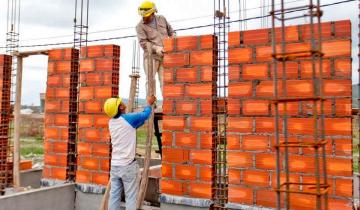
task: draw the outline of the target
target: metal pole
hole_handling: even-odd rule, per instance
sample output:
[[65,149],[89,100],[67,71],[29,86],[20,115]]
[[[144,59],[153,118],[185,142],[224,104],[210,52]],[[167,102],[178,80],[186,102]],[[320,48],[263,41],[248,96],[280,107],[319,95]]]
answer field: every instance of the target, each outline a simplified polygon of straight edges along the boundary
[[19,56],[17,58],[16,89],[16,97],[14,109],[14,161],[13,168],[14,178],[13,183],[14,181],[14,187],[20,187],[21,183],[20,182],[20,127],[21,117],[20,113],[21,107],[21,99],[22,77],[23,57]]

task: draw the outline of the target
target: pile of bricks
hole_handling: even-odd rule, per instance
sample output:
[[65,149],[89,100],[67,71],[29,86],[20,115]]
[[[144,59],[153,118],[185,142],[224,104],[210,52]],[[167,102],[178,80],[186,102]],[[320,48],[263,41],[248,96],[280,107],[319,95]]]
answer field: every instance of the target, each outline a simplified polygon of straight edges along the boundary
[[[242,32],[233,32],[229,34],[229,88],[228,109],[229,113],[228,136],[229,195],[229,202],[270,207],[276,207],[276,193],[272,190],[276,185],[275,155],[274,142],[274,107],[271,101],[274,95],[271,36],[269,28]],[[339,21],[322,23],[322,31],[324,60],[323,61],[323,92],[326,99],[324,103],[325,123],[325,133],[328,143],[326,147],[328,180],[330,185],[329,196],[329,209],[351,209],[351,201],[353,185],[352,180],[352,145],[351,122],[351,33],[350,21]],[[298,141],[309,142],[313,141],[314,124],[312,113],[313,102],[292,102],[287,104],[289,141]],[[286,77],[286,87],[279,87],[280,95],[283,88],[286,88],[288,96],[295,97],[306,97],[313,96],[312,71],[310,58],[287,62]],[[314,173],[315,166],[313,149],[307,148],[300,149],[294,148],[289,150],[290,154],[289,159],[290,181],[304,183],[315,182]],[[310,30],[308,25],[286,27],[286,47],[288,51],[297,51],[309,49]],[[290,200],[292,209],[315,208],[316,197],[302,194],[291,194]],[[279,81],[282,76],[281,64],[278,71]],[[284,109],[283,104],[279,104],[280,114],[282,114]],[[280,28],[275,32],[280,42]],[[281,81],[277,84],[281,86]],[[283,176],[281,181],[285,181]]]
[[74,136],[71,133],[72,127],[77,125],[72,124],[69,118],[74,114],[70,112],[71,106],[76,106],[76,104],[71,104],[70,101],[72,95],[76,95],[77,93],[76,89],[74,90],[72,86],[77,85],[77,81],[73,84],[74,80],[70,77],[78,72],[78,59],[79,55],[78,51],[70,48],[65,49],[49,50],[48,67],[48,73],[46,94],[45,103],[45,144],[43,178],[54,180],[67,180],[69,176],[75,173],[73,165],[70,160],[70,155],[75,155],[70,153],[75,145],[70,143],[70,140],[75,141],[68,136]]
[[0,191],[9,185],[12,181],[12,163],[9,167],[8,158],[9,153],[10,155],[8,136],[11,109],[10,104],[11,75],[12,63],[12,57],[7,55],[0,55],[0,81],[1,81],[0,85],[1,89],[0,96],[0,112],[1,110],[0,119]]
[[77,164],[76,183],[90,184],[107,185],[109,174],[111,150],[110,140],[108,128],[108,122],[109,118],[104,114],[102,107],[106,99],[110,97],[117,97],[119,89],[119,67],[120,47],[115,45],[101,45],[97,46],[92,46],[81,48],[82,58],[80,61],[80,78],[79,103],[78,136],[77,153],[78,157]]
[[164,82],[163,97],[164,95],[163,110],[163,135],[162,139],[163,147],[162,170],[161,190],[162,194],[175,195],[196,198],[212,199],[212,170],[213,160],[212,156],[213,132],[216,127],[213,123],[212,112],[214,100],[213,96],[216,95],[216,72],[214,69],[215,55],[213,49],[215,38],[211,35],[197,36],[181,37],[174,39],[166,39],[165,44],[164,71],[163,76]]

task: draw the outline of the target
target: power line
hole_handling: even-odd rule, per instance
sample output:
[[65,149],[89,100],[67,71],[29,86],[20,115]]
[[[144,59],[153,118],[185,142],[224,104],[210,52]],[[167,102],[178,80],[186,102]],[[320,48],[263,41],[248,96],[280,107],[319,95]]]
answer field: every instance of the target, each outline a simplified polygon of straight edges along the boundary
[[[61,42],[57,43],[50,43],[44,44],[30,45],[26,45],[20,46],[21,48],[40,47],[51,46],[66,45],[73,44],[73,42]],[[88,40],[89,43],[103,41],[118,40],[130,38],[134,38],[137,36],[135,35],[127,35],[125,36],[113,37],[100,39]],[[176,31],[181,31],[197,29],[211,27],[215,25],[216,24],[205,24],[207,25],[202,25],[184,28],[174,30]],[[260,19],[265,17],[269,17],[271,15],[266,15],[262,16],[258,16],[239,20],[235,20],[227,22],[230,24],[245,21]],[[344,0],[342,1],[336,2],[322,5],[319,7],[325,7],[332,6],[340,4],[352,2],[357,0]],[[287,12],[288,13],[303,11],[307,9],[298,9],[300,10],[295,10]],[[1,48],[7,48],[5,47],[0,47]]]
[[[124,27],[111,29],[108,29],[90,32],[87,34],[94,34],[107,32],[118,31],[133,29],[134,29],[134,26],[128,26]],[[39,40],[50,39],[59,38],[70,37],[74,36],[69,34],[70,35],[62,35],[56,36],[44,37],[29,39],[21,40],[22,42],[29,41]],[[203,16],[200,16],[188,18],[173,20],[168,21],[172,23],[178,22],[182,22],[189,21],[197,19],[207,18],[209,17],[213,17],[213,15],[207,15]],[[258,6],[260,7],[247,8],[249,9],[241,10],[242,11],[247,11],[259,9],[268,7],[270,6]],[[305,0],[295,0],[286,2],[287,3],[292,3],[304,1]],[[240,11],[238,10],[232,10],[234,11],[230,11],[230,13],[237,13]],[[281,4],[276,4],[279,5]]]

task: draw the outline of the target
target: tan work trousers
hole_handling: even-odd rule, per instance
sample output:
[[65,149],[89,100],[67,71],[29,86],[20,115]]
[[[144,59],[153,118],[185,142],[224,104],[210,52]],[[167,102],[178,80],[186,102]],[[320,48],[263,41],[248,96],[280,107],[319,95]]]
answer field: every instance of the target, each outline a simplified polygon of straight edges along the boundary
[[[155,59],[151,59],[153,60],[153,72],[158,75],[158,77],[160,84],[161,93],[162,93],[163,87],[163,64],[162,60]],[[146,85],[145,83],[146,91],[148,88],[148,59],[150,58],[144,57],[144,68],[146,76]],[[153,83],[155,88],[154,92],[156,96],[156,81],[155,76],[154,74],[154,79]]]

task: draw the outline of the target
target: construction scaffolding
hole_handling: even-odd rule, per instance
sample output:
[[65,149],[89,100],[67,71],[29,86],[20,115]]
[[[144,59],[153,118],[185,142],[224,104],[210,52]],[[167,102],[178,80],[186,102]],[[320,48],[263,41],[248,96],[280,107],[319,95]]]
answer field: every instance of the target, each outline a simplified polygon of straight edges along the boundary
[[228,116],[227,107],[228,85],[228,35],[230,28],[229,19],[230,21],[229,10],[229,0],[214,0],[214,34],[217,45],[214,48],[215,63],[214,63],[216,75],[216,79],[212,80],[217,84],[212,85],[215,90],[213,90],[213,97],[215,97],[213,101],[213,141],[212,157],[214,165],[212,169],[213,176],[212,197],[214,203],[212,209],[227,209],[226,205],[228,201],[228,178],[227,155],[227,120]]
[[[280,8],[276,8],[275,4],[275,0],[272,0],[272,8],[271,12],[272,20],[272,37],[274,88],[274,98],[273,103],[275,108],[276,170],[276,175],[277,209],[291,209],[290,198],[291,194],[304,194],[316,196],[316,210],[328,209],[327,195],[329,186],[327,183],[326,158],[325,148],[327,141],[325,140],[324,117],[324,101],[322,85],[323,85],[322,46],[321,20],[322,12],[320,9],[320,0],[314,1],[310,0],[308,5],[290,8],[285,8],[284,0],[281,0]],[[287,62],[299,58],[307,58],[311,61],[313,93],[311,97],[299,97],[288,95],[287,92],[286,78]],[[309,142],[289,140],[291,135],[288,131],[288,123],[287,102],[303,102],[310,103],[312,112],[310,115],[313,119],[314,126],[312,135],[313,141]],[[315,178],[315,182],[309,183],[294,182],[290,181],[289,156],[289,150],[292,148],[312,148],[314,152],[315,165],[314,170]],[[300,18],[309,18],[310,42],[309,50],[295,51],[288,51],[286,36],[285,22],[289,20],[299,19]],[[307,10],[306,14],[297,15],[295,12],[301,10]],[[280,28],[276,28],[276,21],[280,21]],[[276,37],[278,29],[280,32],[280,39]],[[285,177],[285,181],[280,180],[283,174]],[[280,68],[282,76],[278,77]],[[281,198],[284,194],[284,203]],[[282,107],[280,111],[279,107],[280,103]],[[281,166],[283,162],[283,169]]]

